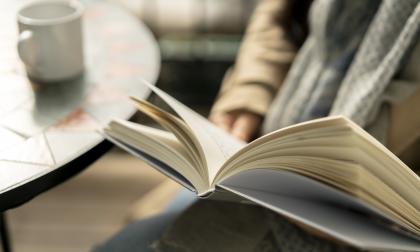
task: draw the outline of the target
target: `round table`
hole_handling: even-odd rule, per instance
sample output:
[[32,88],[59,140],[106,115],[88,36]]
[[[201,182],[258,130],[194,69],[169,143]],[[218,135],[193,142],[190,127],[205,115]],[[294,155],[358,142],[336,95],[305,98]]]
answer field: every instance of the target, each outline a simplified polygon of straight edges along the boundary
[[6,1],[2,0],[0,6],[0,212],[17,206],[71,177],[85,168],[113,146],[103,138],[99,131],[111,118],[127,119],[134,115],[136,108],[128,99],[128,95],[146,99],[150,92],[138,81],[139,76],[155,84],[158,75],[160,64],[159,48],[151,33],[137,18],[121,7],[102,1],[84,1],[86,8],[83,21],[85,58],[86,69],[83,76],[72,81],[50,84],[38,84],[28,80],[23,65],[17,55],[16,47],[17,37],[16,12],[24,1],[10,0]]

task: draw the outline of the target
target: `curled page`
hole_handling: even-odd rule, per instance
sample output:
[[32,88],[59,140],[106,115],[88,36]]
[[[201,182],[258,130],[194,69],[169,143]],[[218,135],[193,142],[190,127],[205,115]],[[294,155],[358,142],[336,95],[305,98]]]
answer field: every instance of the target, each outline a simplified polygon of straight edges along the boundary
[[236,139],[214,125],[205,118],[181,103],[163,91],[153,85],[142,79],[140,79],[142,83],[149,87],[152,91],[154,93],[169,105],[190,128],[191,130],[197,138],[205,155],[209,177],[209,182],[212,182],[216,174],[223,164],[228,159],[239,150],[246,145],[245,142],[242,142]]

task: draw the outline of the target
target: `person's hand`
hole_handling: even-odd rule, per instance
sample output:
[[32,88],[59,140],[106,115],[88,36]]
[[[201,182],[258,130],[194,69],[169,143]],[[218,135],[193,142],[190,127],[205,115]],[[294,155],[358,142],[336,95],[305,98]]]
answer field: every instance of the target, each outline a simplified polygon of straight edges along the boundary
[[227,132],[231,134],[235,137],[241,140],[245,141],[249,141],[256,133],[262,121],[262,117],[261,116],[251,112],[243,110],[239,110],[226,113],[212,113],[209,117],[210,121]]

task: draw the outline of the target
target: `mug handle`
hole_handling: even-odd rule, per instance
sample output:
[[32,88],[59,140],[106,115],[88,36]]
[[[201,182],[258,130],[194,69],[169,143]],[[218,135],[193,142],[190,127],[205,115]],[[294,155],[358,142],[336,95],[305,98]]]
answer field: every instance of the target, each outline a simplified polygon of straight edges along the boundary
[[33,36],[34,36],[32,31],[28,30],[23,30],[19,35],[17,46],[19,56],[22,61],[27,65],[32,66],[32,67],[36,65],[36,60],[38,52],[35,44]]

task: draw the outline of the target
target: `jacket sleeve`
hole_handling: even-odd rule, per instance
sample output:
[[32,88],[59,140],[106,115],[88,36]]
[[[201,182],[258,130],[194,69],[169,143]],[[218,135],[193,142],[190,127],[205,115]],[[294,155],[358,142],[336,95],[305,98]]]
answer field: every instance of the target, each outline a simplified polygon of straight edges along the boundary
[[246,32],[234,67],[227,72],[223,81],[219,95],[213,107],[212,112],[228,112],[233,110],[242,109],[263,115],[267,112],[268,108],[283,80],[296,53],[297,47],[292,41],[290,34],[291,13],[289,1],[285,0],[260,0],[252,16]]

